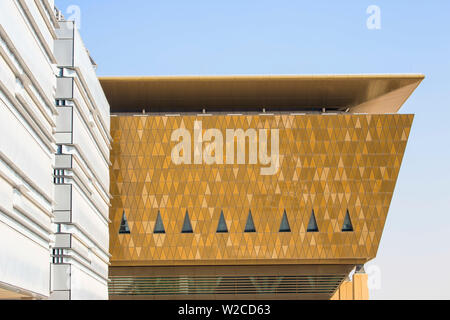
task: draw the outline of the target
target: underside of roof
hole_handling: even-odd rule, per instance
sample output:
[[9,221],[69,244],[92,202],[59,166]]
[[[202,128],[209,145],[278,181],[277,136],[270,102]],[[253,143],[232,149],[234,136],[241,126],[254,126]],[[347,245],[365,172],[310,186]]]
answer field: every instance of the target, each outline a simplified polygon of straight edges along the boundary
[[264,108],[266,112],[323,111],[331,112],[338,111],[354,113],[396,113],[425,77],[419,74],[403,75],[388,75],[311,75],[239,76],[162,76],[140,77],[102,77],[100,81],[110,105],[112,113],[133,113],[145,111],[149,113],[170,112],[200,112],[204,109],[207,113],[218,112],[262,112]]

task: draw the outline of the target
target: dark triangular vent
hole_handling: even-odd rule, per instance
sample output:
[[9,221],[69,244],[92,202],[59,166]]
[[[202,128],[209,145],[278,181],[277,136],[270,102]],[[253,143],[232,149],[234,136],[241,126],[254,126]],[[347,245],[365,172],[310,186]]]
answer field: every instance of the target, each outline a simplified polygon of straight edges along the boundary
[[317,232],[319,231],[315,216],[314,210],[312,210],[312,212],[308,225],[307,232]]
[[352,232],[353,230],[353,228],[349,213],[349,211],[347,210],[342,229],[343,232]]
[[291,232],[291,231],[289,223],[287,216],[286,210],[284,210],[284,212],[280,227],[279,232]]
[[188,211],[186,211],[185,218],[183,224],[182,233],[193,233],[193,231],[191,223],[189,216]]
[[123,214],[119,230],[119,234],[130,234],[130,231],[127,219],[125,213],[125,211],[123,211]]
[[252,215],[251,210],[249,210],[249,213],[245,228],[245,232],[256,232],[256,231]]
[[164,234],[165,232],[165,230],[163,222],[161,216],[159,209],[158,212],[157,217],[154,228],[154,233],[157,234]]
[[217,233],[227,233],[228,231],[227,225],[225,220],[224,217],[223,211],[221,211],[221,213],[217,229]]

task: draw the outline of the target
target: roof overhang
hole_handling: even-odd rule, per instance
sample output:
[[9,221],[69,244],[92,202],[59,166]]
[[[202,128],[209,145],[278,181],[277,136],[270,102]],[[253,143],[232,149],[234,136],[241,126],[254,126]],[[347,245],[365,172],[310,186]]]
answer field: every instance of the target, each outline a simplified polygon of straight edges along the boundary
[[100,81],[110,105],[112,113],[133,112],[140,112],[144,109],[148,112],[201,112],[204,108],[208,112],[261,112],[264,107],[268,111],[319,111],[324,108],[330,111],[348,111],[354,113],[396,113],[425,77],[420,74],[387,74],[385,75],[281,75],[259,76],[162,76],[140,77],[101,77]]

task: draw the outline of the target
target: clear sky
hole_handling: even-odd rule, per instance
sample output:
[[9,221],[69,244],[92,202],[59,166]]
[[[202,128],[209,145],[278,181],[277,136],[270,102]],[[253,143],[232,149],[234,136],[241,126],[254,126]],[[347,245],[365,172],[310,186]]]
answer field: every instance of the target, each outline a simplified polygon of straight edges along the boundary
[[[56,0],[56,4],[67,18],[75,17],[80,23],[83,40],[99,66],[98,75],[217,75],[240,74],[320,74],[385,73],[424,73],[426,78],[402,109],[401,113],[412,113],[416,115],[408,145],[379,249],[377,258],[367,265],[373,285],[370,294],[372,299],[413,299],[450,298],[450,35],[450,0],[415,1],[407,0],[378,0],[254,1],[236,0],[210,1],[88,0]],[[380,7],[381,29],[369,29],[366,22],[371,15],[365,11],[371,4]],[[80,15],[69,8],[74,5],[79,7]]]

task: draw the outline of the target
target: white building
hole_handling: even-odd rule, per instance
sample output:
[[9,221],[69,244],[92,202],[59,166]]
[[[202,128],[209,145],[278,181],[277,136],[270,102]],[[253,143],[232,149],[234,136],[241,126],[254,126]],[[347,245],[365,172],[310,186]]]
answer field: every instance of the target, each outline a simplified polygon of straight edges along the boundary
[[109,191],[109,154],[111,138],[109,134],[109,106],[95,74],[95,67],[73,23],[62,20],[59,14],[55,13],[53,0],[9,0],[0,2],[0,298],[77,299],[108,299],[107,285],[109,257],[108,213],[110,200]]

